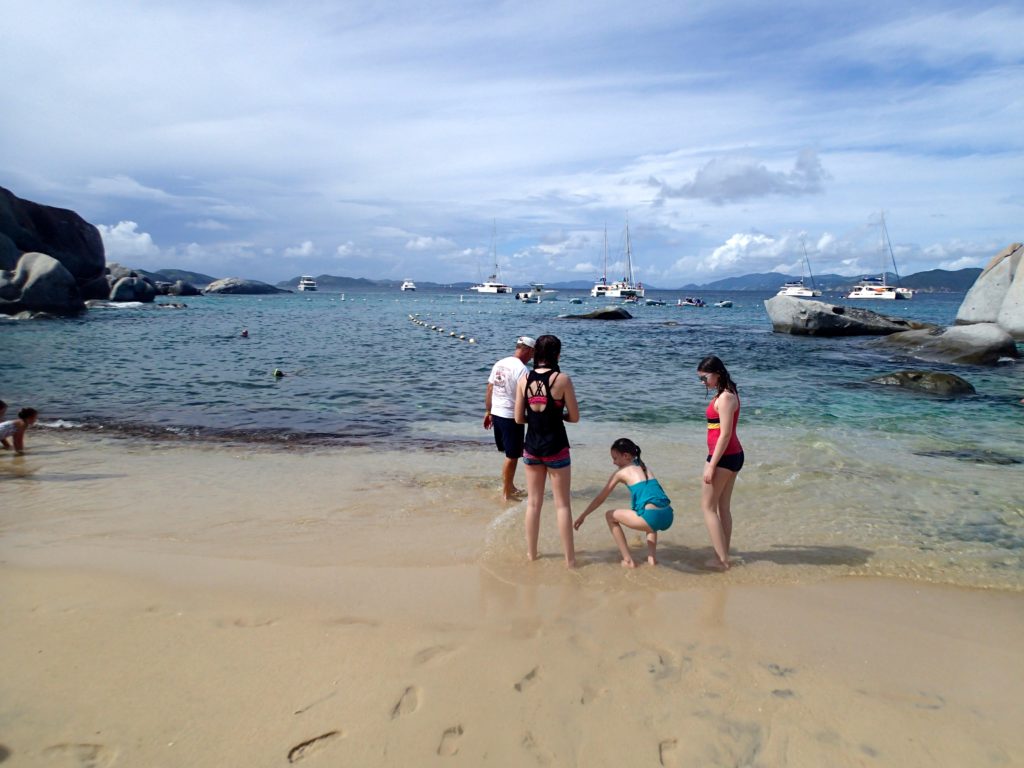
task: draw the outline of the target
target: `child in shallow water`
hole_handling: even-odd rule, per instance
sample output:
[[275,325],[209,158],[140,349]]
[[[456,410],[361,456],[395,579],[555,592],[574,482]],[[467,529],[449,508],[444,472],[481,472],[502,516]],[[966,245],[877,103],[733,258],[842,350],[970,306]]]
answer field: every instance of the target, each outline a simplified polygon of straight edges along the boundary
[[24,450],[24,435],[26,430],[35,423],[38,417],[38,412],[33,408],[23,408],[18,414],[18,418],[13,420],[0,422],[0,444],[5,450],[12,447],[8,439],[13,439],[13,447],[16,453],[21,454]]
[[621,438],[614,442],[610,450],[612,462],[617,468],[604,487],[573,524],[578,531],[587,516],[603,503],[618,483],[623,483],[631,492],[631,509],[610,509],[606,511],[605,518],[622,557],[622,566],[633,569],[635,565],[621,526],[646,532],[648,555],[647,561],[652,565],[657,565],[656,550],[658,531],[668,529],[673,523],[673,513],[671,503],[657,479],[640,458],[641,450],[631,439]]

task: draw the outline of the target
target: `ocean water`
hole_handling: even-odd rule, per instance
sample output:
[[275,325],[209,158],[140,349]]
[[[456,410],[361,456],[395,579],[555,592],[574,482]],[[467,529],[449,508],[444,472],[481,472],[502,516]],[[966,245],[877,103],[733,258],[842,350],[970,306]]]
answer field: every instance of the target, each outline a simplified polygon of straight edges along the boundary
[[[651,292],[670,305],[628,307],[635,319],[618,323],[559,318],[607,304],[587,297],[583,306],[561,300],[525,305],[510,297],[428,290],[186,298],[184,309],[138,306],[96,308],[82,318],[41,322],[0,321],[1,397],[16,408],[31,404],[41,410],[43,424],[186,441],[359,447],[410,456],[409,471],[429,476],[432,454],[461,455],[472,472],[498,472],[489,434],[480,429],[486,378],[493,361],[511,352],[517,335],[553,333],[563,340],[561,366],[575,380],[583,420],[569,429],[574,448],[574,503],[582,508],[610,472],[606,447],[619,435],[633,436],[680,508],[697,507],[707,393],[696,377],[695,364],[708,353],[721,356],[740,386],[743,408],[739,432],[749,458],[736,491],[739,557],[761,581],[804,572],[891,575],[976,586],[1024,589],[1024,411],[1024,364],[1008,361],[993,367],[930,365],[899,357],[865,339],[815,339],[773,334],[763,305],[768,293],[703,294],[706,301],[731,298],[733,308],[674,307],[680,292]],[[869,385],[872,376],[907,367],[956,372],[977,387],[977,395],[949,400]],[[495,569],[515,571],[521,554],[521,521],[515,512],[496,514],[482,555]],[[861,302],[857,306],[941,324],[952,324],[962,296],[920,294],[909,302]],[[542,544],[558,552],[553,526],[545,523]],[[607,532],[587,532],[595,547],[606,545]]]

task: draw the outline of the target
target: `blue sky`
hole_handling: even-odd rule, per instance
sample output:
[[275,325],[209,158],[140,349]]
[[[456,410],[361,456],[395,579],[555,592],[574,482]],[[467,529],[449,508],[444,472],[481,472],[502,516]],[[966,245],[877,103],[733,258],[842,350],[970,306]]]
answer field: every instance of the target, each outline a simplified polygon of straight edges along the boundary
[[0,184],[22,197],[75,210],[100,227],[110,260],[148,269],[173,267],[274,282],[303,273],[440,281],[476,280],[489,273],[493,226],[502,278],[511,283],[600,277],[605,225],[614,276],[628,216],[637,276],[664,288],[770,269],[798,273],[804,245],[816,273],[860,274],[881,267],[880,212],[884,212],[901,273],[979,265],[1024,234],[1024,15],[1021,4],[846,2],[445,2],[77,2],[0,0],[0,105]]

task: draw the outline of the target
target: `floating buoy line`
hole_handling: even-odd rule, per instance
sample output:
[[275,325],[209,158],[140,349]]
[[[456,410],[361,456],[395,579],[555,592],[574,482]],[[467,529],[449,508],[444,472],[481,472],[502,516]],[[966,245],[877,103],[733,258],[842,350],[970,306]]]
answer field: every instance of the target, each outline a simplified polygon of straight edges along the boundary
[[408,315],[409,320],[414,324],[431,331],[455,340],[465,341],[471,344],[476,344],[475,338],[466,335],[466,334],[451,330],[422,319],[418,313]]

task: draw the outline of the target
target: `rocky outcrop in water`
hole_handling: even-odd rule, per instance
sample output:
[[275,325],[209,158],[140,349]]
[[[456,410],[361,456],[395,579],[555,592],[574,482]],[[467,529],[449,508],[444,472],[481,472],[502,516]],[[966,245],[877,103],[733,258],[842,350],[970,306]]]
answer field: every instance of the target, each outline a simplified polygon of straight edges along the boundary
[[201,291],[197,287],[190,283],[181,280],[177,280],[166,288],[165,295],[178,296],[196,296],[201,295]]
[[237,278],[223,278],[212,283],[204,289],[203,294],[246,294],[251,295],[285,293],[291,292],[260,281]]
[[1015,242],[992,258],[968,292],[958,311],[956,318],[956,325],[983,323],[996,324],[1016,339],[1024,339],[1024,268],[1021,263],[1024,258],[1024,245]]
[[42,312],[63,315],[78,313],[85,308],[76,279],[59,261],[43,253],[32,252],[21,255],[12,270],[0,270],[0,311],[13,315],[25,312],[33,313]]
[[930,371],[912,370],[902,370],[871,379],[871,383],[890,386],[894,386],[927,393],[947,396],[975,394],[976,390],[969,382],[954,374]]
[[834,305],[824,302],[784,296],[776,296],[764,302],[775,332],[796,335],[827,336],[883,335],[918,329],[935,329],[935,325],[880,314],[866,309]]
[[1012,336],[995,323],[981,323],[967,326],[956,326],[931,330],[918,330],[892,334],[877,342],[878,345],[898,348],[915,358],[931,361],[964,364],[994,365],[1002,358],[1016,358],[1018,354],[1016,344]]
[[[23,200],[0,186],[0,312],[11,314],[42,311],[65,315],[80,312],[84,307],[84,286],[101,277],[105,266],[105,256],[102,240],[97,229],[72,211]],[[54,266],[40,255],[56,262]]]
[[632,315],[622,307],[608,306],[585,314],[569,315],[559,315],[563,319],[583,319],[606,320],[619,320],[632,319]]

